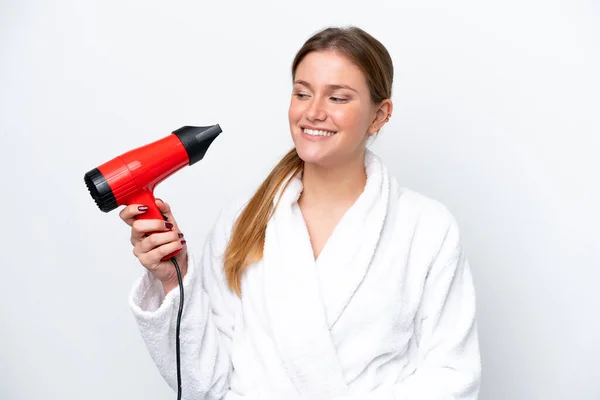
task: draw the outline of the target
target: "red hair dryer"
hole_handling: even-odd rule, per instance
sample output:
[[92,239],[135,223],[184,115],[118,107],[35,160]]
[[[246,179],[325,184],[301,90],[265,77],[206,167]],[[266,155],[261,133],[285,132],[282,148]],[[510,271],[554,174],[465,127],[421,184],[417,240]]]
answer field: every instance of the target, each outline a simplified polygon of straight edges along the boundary
[[[202,159],[214,139],[222,132],[218,125],[204,127],[184,126],[166,137],[146,145],[127,152],[93,169],[86,173],[84,179],[91,195],[102,212],[109,212],[122,205],[137,204],[142,204],[149,207],[148,211],[140,215],[135,219],[166,219],[156,205],[153,191],[157,184],[185,166],[194,164]],[[180,253],[181,249],[163,257],[163,261],[169,259]]]

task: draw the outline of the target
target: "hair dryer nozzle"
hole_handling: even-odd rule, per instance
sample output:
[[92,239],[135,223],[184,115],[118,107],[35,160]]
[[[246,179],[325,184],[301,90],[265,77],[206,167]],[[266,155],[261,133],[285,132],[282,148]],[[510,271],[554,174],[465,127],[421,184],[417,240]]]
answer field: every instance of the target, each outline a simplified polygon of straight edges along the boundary
[[94,168],[85,174],[84,180],[89,191],[95,202],[101,211],[106,212],[110,212],[118,207],[117,201],[107,181],[98,168]]
[[222,131],[218,124],[204,127],[185,126],[173,132],[181,141],[187,151],[189,159],[189,166],[203,159],[206,152],[213,141]]

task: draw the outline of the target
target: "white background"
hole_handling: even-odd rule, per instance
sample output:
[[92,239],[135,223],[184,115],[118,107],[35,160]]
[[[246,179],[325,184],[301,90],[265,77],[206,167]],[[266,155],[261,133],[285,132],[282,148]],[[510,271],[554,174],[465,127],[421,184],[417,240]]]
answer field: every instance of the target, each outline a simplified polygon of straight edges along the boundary
[[183,125],[221,125],[223,132],[200,163],[179,172],[157,188],[156,195],[170,202],[192,249],[198,252],[217,212],[241,190],[256,186],[292,144],[286,119],[291,90],[290,64],[295,53],[312,33],[326,26],[354,24],[370,32],[390,50],[396,67],[393,117],[372,146],[403,185],[445,203],[459,220],[473,271],[477,292],[483,372],[481,400],[600,399],[600,233],[600,156],[600,4],[592,1],[405,2],[399,1],[328,2],[208,1],[4,1],[0,1],[0,203],[2,215],[0,298],[0,399],[168,399],[176,397],[160,377],[142,342],[127,304],[128,290],[143,270],[131,252],[128,227],[118,218],[118,210],[106,215],[97,209],[82,180],[87,171],[128,150],[159,139]]

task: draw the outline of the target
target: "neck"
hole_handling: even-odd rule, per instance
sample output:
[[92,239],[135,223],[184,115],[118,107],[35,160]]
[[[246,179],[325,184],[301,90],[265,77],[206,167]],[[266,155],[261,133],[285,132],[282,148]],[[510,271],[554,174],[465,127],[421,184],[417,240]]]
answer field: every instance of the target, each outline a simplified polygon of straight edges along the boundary
[[333,209],[339,207],[348,207],[357,199],[364,190],[367,178],[364,163],[364,153],[359,157],[346,163],[333,167],[325,167],[314,164],[305,163],[302,177],[303,189],[299,202],[301,205],[313,207],[324,207],[329,209]]

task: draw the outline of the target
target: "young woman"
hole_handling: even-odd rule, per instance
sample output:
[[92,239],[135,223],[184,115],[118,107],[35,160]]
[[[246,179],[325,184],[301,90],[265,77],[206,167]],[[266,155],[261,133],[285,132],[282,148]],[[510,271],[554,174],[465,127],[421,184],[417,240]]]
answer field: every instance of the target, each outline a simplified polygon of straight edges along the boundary
[[[179,295],[177,278],[171,262],[159,262],[163,256],[183,247],[186,251],[177,256],[184,275],[185,302],[181,327],[181,363],[183,399],[278,399],[339,399],[477,399],[481,368],[476,321],[475,293],[468,262],[462,248],[456,221],[443,204],[400,186],[379,158],[366,147],[368,138],[377,133],[391,117],[392,59],[383,45],[362,29],[352,28],[328,28],[312,36],[299,51],[292,64],[293,92],[289,110],[290,130],[295,146],[279,163],[256,192],[224,209],[210,233],[199,261],[189,252],[168,205],[158,199],[156,203],[169,220],[132,220],[146,209],[144,205],[131,205],[122,210],[121,218],[132,227],[133,252],[147,270],[133,288],[130,303],[148,349],[169,386],[176,388],[175,330]],[[146,236],[150,232],[170,228],[174,231]]]

